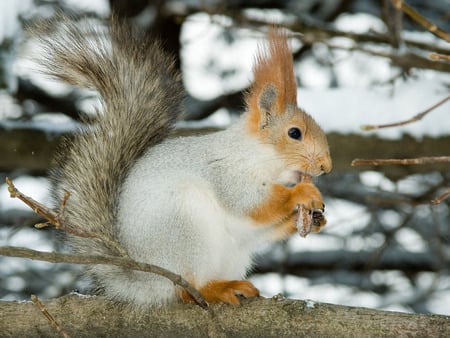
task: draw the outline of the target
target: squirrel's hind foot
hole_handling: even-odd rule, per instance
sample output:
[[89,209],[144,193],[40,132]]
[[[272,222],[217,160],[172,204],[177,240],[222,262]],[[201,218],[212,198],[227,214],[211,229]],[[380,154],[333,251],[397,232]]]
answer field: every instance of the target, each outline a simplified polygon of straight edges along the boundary
[[[226,303],[235,305],[239,305],[240,303],[238,296],[239,295],[246,297],[244,298],[259,297],[259,291],[251,282],[244,280],[211,280],[198,290],[200,293],[208,303]],[[193,301],[192,297],[184,290],[179,293],[179,296],[183,303],[192,303]]]

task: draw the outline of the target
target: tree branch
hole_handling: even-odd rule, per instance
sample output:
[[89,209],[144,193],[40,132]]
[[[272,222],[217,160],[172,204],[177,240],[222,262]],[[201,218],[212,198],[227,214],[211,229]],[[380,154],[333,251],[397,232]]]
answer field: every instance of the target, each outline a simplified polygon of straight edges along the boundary
[[412,19],[424,27],[437,36],[446,41],[450,43],[450,34],[446,32],[430,21],[424,17],[410,6],[402,0],[392,0],[392,2],[397,9],[400,9]]
[[[81,297],[77,295],[70,295],[45,302],[46,308],[56,316],[67,332],[73,336],[85,335],[89,336],[166,337],[228,337],[232,336],[251,337],[282,337],[305,336],[328,337],[386,337],[390,336],[407,337],[445,337],[450,335],[450,316],[398,313],[304,301],[298,301],[275,297],[271,299],[243,300],[242,306],[212,305],[214,316],[198,307],[189,305],[173,305],[163,309],[155,308],[145,309],[133,308],[125,304],[117,304],[100,297]],[[0,312],[2,316],[0,323],[0,332],[9,334],[16,337],[25,336],[42,336],[51,337],[57,334],[44,318],[36,311],[31,303],[21,302],[0,302]]]
[[385,165],[410,165],[425,164],[442,163],[446,163],[450,162],[450,156],[438,156],[436,157],[426,157],[407,159],[357,159],[353,160],[351,164],[352,166],[367,165],[372,165],[376,166]]
[[[282,24],[282,26],[287,28],[292,31],[301,33],[300,39],[307,43],[319,42],[336,37],[342,37],[350,39],[358,43],[383,43],[391,46],[392,38],[389,34],[369,33],[357,33],[346,31],[337,30],[330,25],[322,24],[315,21],[313,22],[304,20],[302,17],[298,16],[294,20]],[[271,22],[264,20],[251,18],[243,14],[239,11],[226,11],[218,14],[221,14],[228,16],[236,21],[237,24],[244,25],[249,25],[258,27],[270,25]],[[407,46],[442,54],[450,54],[450,49],[433,44],[423,42],[405,38],[401,41]],[[294,13],[288,13],[291,15]]]

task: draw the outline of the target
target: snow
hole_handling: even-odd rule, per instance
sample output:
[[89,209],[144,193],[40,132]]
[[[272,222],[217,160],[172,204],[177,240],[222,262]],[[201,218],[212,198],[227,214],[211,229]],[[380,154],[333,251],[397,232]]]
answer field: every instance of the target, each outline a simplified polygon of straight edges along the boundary
[[65,115],[57,113],[47,114],[43,113],[33,117],[29,120],[25,121],[15,120],[0,120],[0,126],[8,130],[9,129],[19,128],[20,129],[36,129],[44,131],[51,137],[52,134],[57,134],[70,132],[74,131],[82,125]]
[[21,31],[21,26],[18,19],[20,15],[30,10],[33,4],[33,0],[23,0],[17,1],[5,0],[0,1],[0,42],[5,38],[11,37]]
[[364,171],[359,174],[361,182],[365,185],[369,187],[379,188],[386,191],[394,191],[395,187],[395,184],[383,175],[383,173],[372,171]]
[[248,85],[250,72],[252,66],[257,43],[254,37],[243,33],[230,45],[226,40],[227,34],[219,20],[224,18],[216,15],[212,23],[210,16],[202,12],[189,17],[183,26],[180,39],[183,45],[181,52],[184,81],[188,91],[197,97],[205,100],[213,98],[221,93],[244,88]]
[[428,249],[421,236],[413,229],[404,227],[396,232],[395,236],[395,240],[405,249],[410,252],[426,252]]
[[381,138],[398,139],[404,134],[409,134],[419,139],[425,136],[437,136],[450,134],[450,102],[436,109],[421,121],[394,128],[389,128],[366,132],[361,131],[361,125],[373,124],[377,125],[401,121],[412,117],[416,114],[428,108],[449,94],[442,84],[436,81],[419,79],[419,80],[402,83],[395,87],[395,95],[390,95],[389,90],[368,90],[364,88],[342,88],[322,90],[299,89],[299,104],[314,117],[326,132],[351,133],[370,135],[375,134]]
[[379,33],[386,33],[387,29],[383,21],[379,18],[369,14],[364,13],[352,14],[347,13],[343,13],[338,16],[338,18],[334,21],[334,25],[337,30],[345,31],[353,33],[367,33],[372,31]]
[[109,1],[105,0],[63,0],[63,2],[67,7],[78,11],[85,12],[89,11],[94,12],[101,16],[105,17],[110,14],[110,10]]

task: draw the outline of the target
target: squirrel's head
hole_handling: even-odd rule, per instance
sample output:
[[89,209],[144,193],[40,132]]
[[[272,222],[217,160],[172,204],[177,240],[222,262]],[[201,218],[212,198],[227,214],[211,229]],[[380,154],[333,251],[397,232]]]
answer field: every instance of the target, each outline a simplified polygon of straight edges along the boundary
[[316,176],[329,172],[332,166],[328,145],[325,134],[318,124],[314,121],[312,117],[297,107],[297,89],[294,72],[292,55],[288,45],[286,33],[278,29],[273,28],[269,31],[268,48],[259,48],[253,70],[254,76],[254,83],[246,96],[247,111],[246,116],[247,125],[251,134],[260,139],[262,143],[273,146],[280,159],[285,162],[285,167],[290,171]]

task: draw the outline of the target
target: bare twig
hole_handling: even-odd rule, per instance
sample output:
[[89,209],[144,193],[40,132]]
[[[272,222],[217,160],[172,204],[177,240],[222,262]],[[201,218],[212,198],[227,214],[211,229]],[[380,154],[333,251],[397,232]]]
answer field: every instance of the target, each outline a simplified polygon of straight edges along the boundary
[[363,125],[362,124],[361,129],[367,131],[371,130],[384,128],[401,126],[404,125],[421,120],[422,118],[435,109],[443,104],[450,99],[450,95],[449,95],[443,99],[424,111],[416,115],[409,119],[399,122],[381,125]]
[[[84,232],[80,227],[65,220],[63,216],[63,212],[69,197],[67,192],[60,206],[60,211],[56,212],[31,198],[23,194],[17,189],[9,178],[5,178],[11,198],[19,198],[39,215],[45,218],[53,225],[57,228],[65,230],[77,236],[97,238],[106,244],[116,249],[121,257],[111,256],[85,256],[71,255],[56,253],[45,253],[22,248],[0,247],[0,255],[16,257],[21,257],[59,263],[63,262],[77,264],[107,264],[119,266],[130,269],[154,273],[169,279],[175,284],[184,288],[194,299],[201,307],[207,307],[207,303],[197,290],[190,285],[187,281],[180,276],[166,269],[153,265],[137,262],[129,258],[125,249],[122,248],[120,244],[106,237],[96,233]],[[14,256],[8,253],[14,251]]]
[[450,55],[446,55],[437,53],[431,53],[428,55],[431,60],[438,61],[445,61],[450,62]]
[[[370,43],[391,44],[392,40],[391,35],[387,34],[361,33],[357,33],[346,31],[337,30],[327,25],[308,21],[307,23],[302,17],[298,16],[291,22],[283,23],[283,27],[287,28],[291,31],[303,33],[300,37],[304,42],[309,43],[319,42],[336,37],[342,37],[350,39],[358,43]],[[251,18],[244,15],[240,12],[236,11],[227,11],[222,14],[234,19],[236,23],[242,26],[266,26],[272,22],[266,20]],[[407,46],[444,54],[450,53],[449,49],[438,45],[404,38],[402,42]]]
[[353,160],[351,164],[352,166],[367,165],[372,165],[376,166],[385,165],[408,165],[427,164],[442,163],[446,163],[450,162],[450,156],[439,156],[437,157],[425,157],[409,159],[357,159]]
[[[18,190],[7,176],[5,180],[6,181],[11,198],[18,198],[30,207],[35,213],[48,220],[48,223],[52,225],[57,229],[61,229],[76,236],[88,238],[97,238],[106,244],[110,247],[115,249],[120,255],[120,256],[127,257],[128,255],[125,249],[121,247],[118,243],[103,235],[103,234],[84,231],[81,227],[75,225],[64,219],[63,212],[70,194],[66,192],[63,200],[60,206],[60,210],[57,212],[30,197],[25,195]],[[36,225],[37,228],[43,228],[49,224],[41,223]]]
[[395,47],[397,48],[401,46],[402,44],[402,38],[401,34],[403,27],[403,13],[400,9],[396,8],[395,9],[393,15],[393,26],[394,30],[393,31],[394,35]]
[[437,36],[443,39],[448,42],[450,42],[450,34],[446,32],[435,24],[428,20],[402,0],[392,0],[393,5],[397,8],[400,9],[412,19],[424,27]]
[[439,204],[444,200],[450,196],[450,188],[448,188],[445,192],[431,201],[432,204]]
[[31,299],[33,303],[41,312],[51,324],[58,332],[62,337],[66,338],[70,338],[70,337],[67,333],[58,323],[55,319],[48,311],[42,303],[38,298],[37,296],[33,295],[31,295]]
[[35,213],[46,219],[58,229],[62,227],[59,221],[58,214],[35,200],[21,193],[14,185],[10,179],[7,176],[5,180],[8,186],[8,190],[11,198],[18,198],[31,208]]
[[105,256],[95,255],[76,255],[53,252],[42,252],[20,247],[0,247],[0,255],[4,256],[26,258],[34,260],[45,261],[55,263],[64,263],[88,265],[112,265],[132,270],[154,273],[167,278],[175,284],[185,289],[195,300],[201,307],[205,308],[208,306],[206,302],[197,290],[190,285],[184,278],[170,271],[155,265],[135,261],[126,257]]
[[425,69],[430,69],[445,72],[450,72],[450,65],[446,62],[433,61],[410,51],[401,53],[395,52],[387,52],[365,47],[364,45],[358,44],[350,46],[346,46],[339,44],[329,42],[325,39],[319,37],[313,42],[320,42],[333,49],[338,49],[350,51],[359,51],[371,55],[390,59],[393,65],[406,69],[414,68]]

